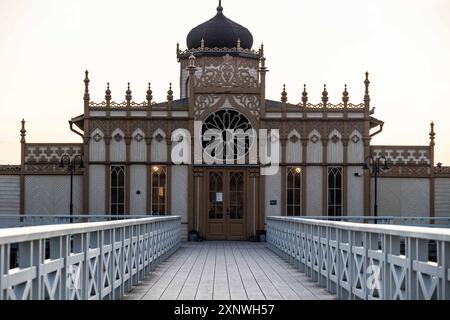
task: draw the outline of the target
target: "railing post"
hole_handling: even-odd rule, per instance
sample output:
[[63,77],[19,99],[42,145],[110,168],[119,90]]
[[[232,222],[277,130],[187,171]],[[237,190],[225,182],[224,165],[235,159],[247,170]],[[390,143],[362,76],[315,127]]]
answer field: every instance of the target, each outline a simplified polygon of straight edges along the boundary
[[45,251],[44,253],[42,242],[46,240],[33,240],[19,243],[19,252],[18,250],[19,257],[18,262],[19,268],[24,269],[30,269],[30,273],[29,278],[25,287],[23,291],[23,297],[15,297],[24,300],[39,300],[41,297],[41,286],[40,267],[44,259]]

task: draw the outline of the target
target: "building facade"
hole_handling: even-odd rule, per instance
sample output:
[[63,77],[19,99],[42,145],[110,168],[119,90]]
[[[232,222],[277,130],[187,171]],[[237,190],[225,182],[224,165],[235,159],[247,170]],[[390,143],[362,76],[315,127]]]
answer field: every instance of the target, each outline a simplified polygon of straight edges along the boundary
[[[68,214],[70,180],[66,170],[59,167],[62,155],[83,157],[84,168],[76,171],[74,179],[74,214],[107,215],[182,215],[185,234],[196,230],[204,239],[248,240],[264,230],[266,216],[356,216],[373,215],[374,179],[372,171],[363,169],[363,164],[372,159],[386,159],[388,168],[381,171],[378,181],[379,215],[398,216],[445,216],[450,210],[450,168],[435,165],[433,123],[430,132],[430,144],[423,146],[371,146],[371,139],[382,132],[384,122],[376,118],[371,103],[369,73],[364,77],[365,93],[362,103],[352,104],[346,86],[340,103],[330,103],[326,86],[317,103],[312,104],[305,85],[300,102],[289,102],[285,87],[279,101],[266,99],[266,63],[263,46],[253,51],[253,38],[248,30],[225,17],[220,5],[215,17],[193,29],[187,37],[187,50],[181,50],[178,44],[176,52],[180,66],[179,83],[181,97],[175,100],[171,84],[165,102],[154,102],[150,85],[144,103],[133,102],[130,84],[125,93],[125,102],[115,103],[108,83],[104,102],[91,102],[89,91],[89,75],[86,70],[83,114],[70,120],[70,130],[81,137],[78,144],[27,144],[24,120],[21,131],[21,165],[0,167],[0,214],[37,215]],[[268,140],[261,144],[261,135],[246,136],[239,145],[233,137],[231,147],[217,138],[206,137],[213,128],[224,134],[241,129],[246,133],[268,131]],[[262,158],[261,149],[273,160],[276,151],[279,164],[274,174],[262,174],[269,162]],[[212,151],[211,145],[237,153],[231,154]],[[271,149],[271,142],[277,142],[277,149]],[[205,156],[219,160],[211,163]]]

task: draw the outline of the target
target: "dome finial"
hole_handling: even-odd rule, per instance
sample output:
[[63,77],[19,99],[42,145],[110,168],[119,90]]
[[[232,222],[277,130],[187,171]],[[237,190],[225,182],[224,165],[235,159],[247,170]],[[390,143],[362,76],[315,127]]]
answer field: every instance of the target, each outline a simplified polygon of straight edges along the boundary
[[223,12],[223,8],[221,2],[221,0],[219,0],[219,4],[217,8],[217,12],[221,14]]

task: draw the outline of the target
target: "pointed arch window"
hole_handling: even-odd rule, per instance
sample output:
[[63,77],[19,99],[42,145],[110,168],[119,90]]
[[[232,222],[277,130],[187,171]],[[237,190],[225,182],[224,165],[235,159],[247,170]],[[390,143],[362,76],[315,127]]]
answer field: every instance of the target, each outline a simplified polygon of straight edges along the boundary
[[341,216],[342,214],[343,193],[342,190],[343,180],[342,167],[329,167],[328,170],[328,216]]
[[151,201],[152,215],[167,215],[167,168],[164,166],[154,166],[150,169],[152,170],[151,178],[152,192],[151,197]]
[[110,211],[111,215],[125,215],[125,166],[111,166],[111,180],[110,178],[111,183],[110,192],[111,192],[110,197]]
[[287,216],[301,216],[302,212],[301,208],[302,206],[302,188],[301,190],[302,182],[301,184],[302,176],[302,169],[299,167],[288,167],[287,174],[286,185],[286,189],[287,203],[286,201]]

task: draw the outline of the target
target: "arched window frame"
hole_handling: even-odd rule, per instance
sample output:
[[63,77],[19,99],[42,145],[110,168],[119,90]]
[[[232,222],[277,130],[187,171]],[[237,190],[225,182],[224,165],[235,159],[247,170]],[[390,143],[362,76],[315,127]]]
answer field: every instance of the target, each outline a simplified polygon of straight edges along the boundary
[[158,165],[159,166],[151,166],[151,209],[152,215],[167,215],[167,167]]
[[343,214],[343,167],[328,167],[328,175],[327,180],[328,186],[327,199],[328,211],[327,209],[328,216],[342,216]]
[[125,172],[125,166],[121,165],[111,165],[110,176],[110,215],[125,215],[126,190],[125,183],[126,179]]
[[302,175],[303,173],[301,167],[288,167],[286,173],[286,216],[302,216]]

